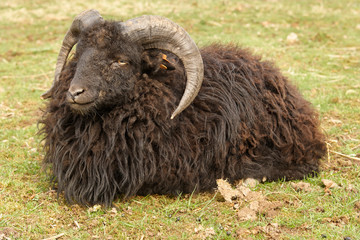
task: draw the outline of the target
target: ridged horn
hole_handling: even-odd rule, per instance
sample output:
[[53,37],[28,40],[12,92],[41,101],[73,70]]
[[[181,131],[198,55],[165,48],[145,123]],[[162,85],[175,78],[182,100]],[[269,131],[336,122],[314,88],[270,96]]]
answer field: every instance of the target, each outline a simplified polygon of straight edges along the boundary
[[40,96],[44,99],[50,98],[52,94],[52,89],[54,85],[59,79],[60,74],[66,62],[68,56],[73,46],[78,42],[80,33],[89,27],[97,23],[104,21],[98,11],[92,9],[83,12],[76,16],[71,26],[64,37],[60,51],[58,55],[55,71],[55,76],[52,87],[45,93]]
[[131,41],[139,42],[146,49],[150,49],[155,48],[169,51],[177,55],[182,62],[183,62],[187,77],[186,88],[178,106],[172,114],[171,119],[172,119],[181,112],[188,107],[197,95],[201,87],[204,75],[203,62],[198,48],[187,32],[181,27],[167,18],[156,16],[146,15],[123,22],[120,24],[123,26],[122,33],[128,36]]

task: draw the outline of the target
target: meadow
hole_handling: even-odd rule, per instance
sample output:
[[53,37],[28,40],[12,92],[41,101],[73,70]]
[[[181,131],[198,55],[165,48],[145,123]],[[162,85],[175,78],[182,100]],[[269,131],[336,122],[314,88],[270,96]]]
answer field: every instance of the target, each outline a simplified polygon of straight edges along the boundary
[[[355,0],[256,0],[252,1],[238,0],[185,0],[177,2],[164,0],[105,1],[1,0],[0,5],[0,240],[15,239],[348,239],[360,239],[360,40],[360,0]],[[97,206],[87,208],[65,203],[62,195],[57,196],[49,181],[49,177],[42,169],[43,148],[37,122],[41,117],[45,102],[39,97],[51,86],[57,55],[63,38],[74,17],[82,11],[91,8],[97,9],[107,20],[125,20],[138,16],[148,14],[168,17],[186,29],[200,48],[214,42],[226,44],[232,43],[250,49],[265,60],[274,61],[284,74],[293,82],[320,113],[321,127],[327,137],[328,154],[322,161],[322,170],[318,177],[303,180],[307,187],[296,182],[280,181],[255,185],[250,190],[266,198],[267,203],[282,203],[258,212],[255,219],[249,220],[241,218],[240,213],[245,202],[231,203],[224,201],[220,193],[185,194],[175,197],[153,195],[144,197],[136,196],[125,201],[117,200],[112,208]]]

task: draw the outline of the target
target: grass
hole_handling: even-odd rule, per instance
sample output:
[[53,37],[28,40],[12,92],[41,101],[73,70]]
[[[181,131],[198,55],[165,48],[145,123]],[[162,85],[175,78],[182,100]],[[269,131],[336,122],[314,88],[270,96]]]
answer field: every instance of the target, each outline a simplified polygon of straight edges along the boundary
[[[324,239],[360,238],[360,181],[360,162],[350,157],[360,157],[360,44],[360,0],[338,1],[333,0],[301,1],[271,0],[264,1],[210,0],[185,0],[180,3],[165,1],[87,1],[37,1],[3,0],[0,4],[0,213],[0,239],[43,239],[51,237],[65,239],[198,239],[206,238],[223,239]],[[44,154],[41,149],[41,137],[36,135],[37,125],[43,103],[39,96],[51,85],[56,58],[64,34],[77,14],[88,8],[98,9],[106,19],[126,19],[145,14],[154,14],[168,17],[183,26],[201,47],[213,42],[235,43],[251,49],[265,59],[275,61],[279,68],[297,85],[304,95],[319,110],[323,129],[328,138],[329,156],[323,160],[323,170],[318,177],[304,180],[313,188],[311,192],[295,191],[288,182],[264,183],[255,188],[270,200],[280,200],[285,204],[274,217],[259,215],[256,221],[240,222],[232,205],[221,201],[217,193],[206,193],[175,197],[159,196],[135,197],[125,202],[117,201],[113,209],[82,208],[76,205],[70,206],[65,204],[62,197],[53,192],[47,176],[41,169],[41,161]],[[341,187],[326,192],[321,179],[330,179]],[[297,34],[297,40],[291,44],[286,38],[292,33]],[[347,158],[335,152],[346,154]]]

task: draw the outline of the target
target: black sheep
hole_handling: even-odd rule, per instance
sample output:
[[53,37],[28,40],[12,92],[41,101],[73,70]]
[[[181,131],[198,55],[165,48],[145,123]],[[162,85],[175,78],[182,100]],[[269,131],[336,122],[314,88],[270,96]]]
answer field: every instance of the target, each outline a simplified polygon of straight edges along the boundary
[[[51,97],[41,121],[46,153],[44,163],[51,166],[58,191],[64,193],[67,200],[85,205],[99,204],[110,205],[117,196],[126,197],[137,194],[172,194],[211,190],[216,187],[216,179],[223,178],[231,182],[244,178],[275,180],[282,179],[290,180],[303,178],[319,171],[319,160],[325,153],[324,135],[320,131],[318,117],[311,104],[304,99],[296,88],[270,62],[262,61],[248,51],[234,46],[211,45],[200,50],[193,50],[188,60],[184,49],[176,50],[181,44],[174,47],[163,44],[135,41],[124,29],[124,23],[104,21],[95,11],[88,11],[79,16],[76,24],[80,29],[70,29],[70,38],[74,38],[64,54],[60,54],[54,85],[44,97]],[[190,81],[196,90],[189,90],[193,94],[176,114],[172,115]],[[64,67],[68,52],[78,42],[75,55]],[[189,72],[200,72],[194,77],[189,76]],[[128,25],[143,21],[141,17]],[[198,78],[194,84],[189,78]]]

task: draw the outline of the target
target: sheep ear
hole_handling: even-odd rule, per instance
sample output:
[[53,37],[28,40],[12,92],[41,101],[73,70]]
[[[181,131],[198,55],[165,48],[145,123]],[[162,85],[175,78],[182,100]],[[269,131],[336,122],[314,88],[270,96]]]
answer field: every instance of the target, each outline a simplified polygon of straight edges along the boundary
[[171,61],[167,59],[167,55],[165,54],[161,54],[162,61],[160,65],[160,68],[166,70],[175,70],[175,66]]
[[148,73],[156,73],[161,69],[169,71],[174,70],[176,68],[174,63],[167,59],[167,55],[161,52],[157,51],[153,52],[154,51],[145,51],[142,55],[142,66],[143,72]]

